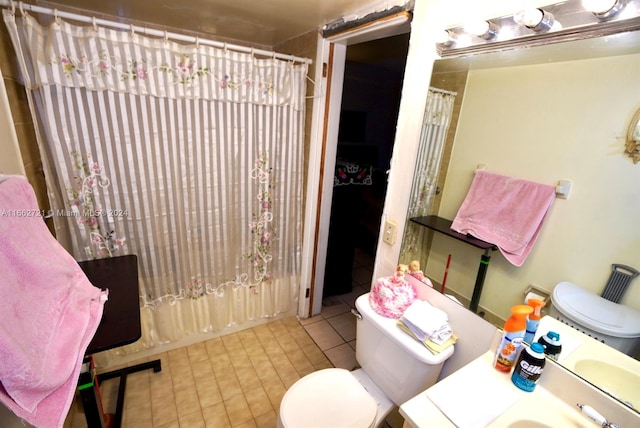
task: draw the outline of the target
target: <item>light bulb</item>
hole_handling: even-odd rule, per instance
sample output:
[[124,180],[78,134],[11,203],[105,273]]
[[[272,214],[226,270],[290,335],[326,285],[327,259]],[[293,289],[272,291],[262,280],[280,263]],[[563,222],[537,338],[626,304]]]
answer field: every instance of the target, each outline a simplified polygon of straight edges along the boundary
[[454,32],[446,30],[443,30],[436,35],[436,43],[440,45],[447,46],[454,44],[456,40],[456,36]]
[[464,30],[469,33],[475,36],[482,38],[486,40],[492,39],[497,34],[498,28],[496,25],[488,21],[473,21],[464,25]]
[[521,25],[526,26],[530,28],[534,27],[539,24],[542,19],[544,15],[542,10],[533,8],[535,9],[528,9],[520,11],[514,15],[514,21]]
[[555,21],[553,15],[541,9],[535,8],[530,8],[519,11],[514,16],[514,21],[519,24],[536,31],[547,31],[552,28]]
[[613,16],[617,14],[624,6],[624,0],[582,0],[583,7],[591,12],[595,15],[600,18],[608,18]]

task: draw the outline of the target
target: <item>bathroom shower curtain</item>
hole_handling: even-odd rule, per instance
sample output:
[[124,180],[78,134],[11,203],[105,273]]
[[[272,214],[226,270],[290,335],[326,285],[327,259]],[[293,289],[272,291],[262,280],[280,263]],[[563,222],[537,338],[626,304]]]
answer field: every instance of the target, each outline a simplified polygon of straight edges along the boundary
[[19,59],[38,136],[57,238],[79,260],[131,254],[138,255],[143,339],[119,351],[131,352],[178,340],[191,333],[213,331],[249,320],[271,317],[295,308],[300,278],[304,104],[307,65],[196,44],[187,46],[164,39],[158,39],[97,26],[76,26],[56,18],[44,26],[27,13],[17,16],[5,9],[4,17]]
[[[408,210],[407,218],[430,215],[437,186],[444,146],[451,121],[456,93],[430,88],[426,102],[421,134],[416,162],[415,173],[410,196],[410,204]],[[407,264],[413,260],[420,260],[425,241],[426,228],[411,222],[407,221],[405,228],[400,255],[400,262]]]

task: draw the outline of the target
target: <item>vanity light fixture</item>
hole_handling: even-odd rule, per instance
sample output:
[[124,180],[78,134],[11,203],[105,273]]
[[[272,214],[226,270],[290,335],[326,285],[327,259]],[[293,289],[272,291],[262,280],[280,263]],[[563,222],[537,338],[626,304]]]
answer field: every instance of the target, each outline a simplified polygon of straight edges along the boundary
[[463,25],[447,28],[448,32],[455,34],[455,42],[450,44],[442,43],[435,43],[437,52],[442,58],[467,56],[471,54],[509,50],[523,46],[530,47],[615,34],[637,30],[640,26],[640,0],[563,0],[540,8],[532,7],[521,7],[522,11],[497,17],[485,17],[473,25]]
[[624,8],[625,4],[625,0],[582,0],[583,7],[591,12],[600,19],[605,20],[615,16]]
[[538,8],[531,8],[522,10],[514,14],[514,21],[519,24],[524,26],[536,32],[540,32],[549,31],[553,26],[555,22],[554,16],[550,13]]
[[496,37],[499,29],[497,25],[490,21],[473,21],[468,23],[464,25],[464,30],[468,33],[485,40],[490,40]]

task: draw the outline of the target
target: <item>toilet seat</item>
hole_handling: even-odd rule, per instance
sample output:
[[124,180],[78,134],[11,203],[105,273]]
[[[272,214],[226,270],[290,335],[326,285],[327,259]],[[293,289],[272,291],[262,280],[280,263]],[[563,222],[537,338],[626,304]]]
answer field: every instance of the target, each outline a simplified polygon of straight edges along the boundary
[[373,426],[376,420],[377,402],[347,369],[331,368],[314,372],[298,380],[285,394],[281,402],[280,411],[280,421],[286,427],[313,427],[318,428],[325,427],[329,428],[342,427],[365,428]]
[[560,282],[554,289],[552,295],[552,303],[561,313],[588,328],[596,332],[619,338],[633,338],[640,337],[640,312],[626,306],[609,301],[592,292],[588,291],[577,285],[569,282]]

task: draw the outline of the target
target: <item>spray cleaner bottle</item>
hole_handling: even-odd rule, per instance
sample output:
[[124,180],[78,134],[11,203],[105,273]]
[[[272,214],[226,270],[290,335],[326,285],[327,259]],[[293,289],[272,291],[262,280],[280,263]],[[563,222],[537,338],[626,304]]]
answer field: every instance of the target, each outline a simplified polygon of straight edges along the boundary
[[538,327],[540,323],[541,315],[541,309],[545,306],[545,302],[542,300],[534,298],[527,299],[527,304],[533,308],[533,312],[528,316],[526,324],[526,332],[524,338],[524,342],[531,344],[537,331]]
[[510,372],[522,347],[526,330],[527,316],[533,312],[533,308],[528,305],[516,305],[511,308],[512,315],[506,321],[503,329],[504,331],[502,338],[496,352],[496,358],[493,366],[498,370],[504,372]]

